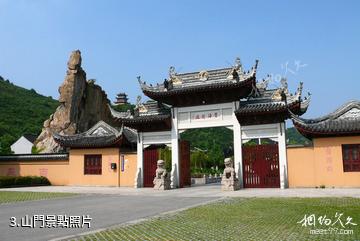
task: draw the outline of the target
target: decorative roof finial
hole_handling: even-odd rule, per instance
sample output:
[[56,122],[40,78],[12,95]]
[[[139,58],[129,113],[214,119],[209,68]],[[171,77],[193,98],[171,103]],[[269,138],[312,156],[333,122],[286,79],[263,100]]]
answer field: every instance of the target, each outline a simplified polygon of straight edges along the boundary
[[287,79],[284,77],[282,77],[280,81],[281,87],[276,90],[272,96],[273,101],[274,100],[281,101],[285,101],[286,104],[287,95],[289,94],[288,90],[288,86]]
[[139,94],[136,99],[136,106],[139,106],[141,103],[141,97]]
[[208,79],[209,75],[209,73],[205,70],[201,71],[200,71],[198,75],[198,78],[203,81],[206,81]]
[[282,87],[281,88],[286,92],[288,92],[288,86],[287,79],[284,77],[282,77],[280,81]]
[[256,83],[256,87],[261,90],[267,90],[265,89],[269,86],[268,85],[272,78],[271,75],[267,75],[266,79],[263,79],[262,82],[260,82]]
[[300,98],[302,94],[303,86],[303,82],[300,82],[299,87],[298,86],[295,96],[296,94],[296,98]]
[[170,79],[172,79],[176,77],[175,67],[174,66],[170,66],[169,71],[169,75]]
[[234,66],[236,70],[241,72],[242,70],[242,66],[241,61],[239,57],[238,56],[235,60],[235,66]]
[[175,72],[175,67],[173,66],[172,65],[169,69],[169,74],[170,82],[171,82],[176,85],[178,84],[182,84],[182,81],[180,77],[178,76],[177,75],[176,70]]
[[137,76],[137,79],[139,83],[141,86],[145,85],[145,80],[144,83],[141,79],[141,76]]
[[141,103],[141,97],[139,94],[136,99],[136,105],[134,109],[139,113],[143,113],[148,111],[146,107],[145,108],[144,104]]

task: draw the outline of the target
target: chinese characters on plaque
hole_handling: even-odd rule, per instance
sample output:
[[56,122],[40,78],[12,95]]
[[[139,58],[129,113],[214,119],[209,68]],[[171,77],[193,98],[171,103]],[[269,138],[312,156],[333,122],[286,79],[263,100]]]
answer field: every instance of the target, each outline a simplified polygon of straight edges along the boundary
[[191,121],[196,121],[213,120],[217,120],[221,118],[221,110],[218,109],[216,110],[202,111],[192,112],[190,118],[191,116]]

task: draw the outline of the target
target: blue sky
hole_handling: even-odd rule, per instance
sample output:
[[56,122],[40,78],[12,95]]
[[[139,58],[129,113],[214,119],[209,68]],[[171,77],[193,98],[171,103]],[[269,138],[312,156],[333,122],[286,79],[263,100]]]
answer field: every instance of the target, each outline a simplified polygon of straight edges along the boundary
[[[95,78],[107,93],[109,99],[113,100],[117,92],[127,92],[132,102],[141,92],[135,76],[139,75],[149,83],[162,82],[168,75],[168,67],[174,65],[178,72],[184,72],[231,66],[236,56],[240,57],[246,70],[259,58],[258,79],[264,78],[267,74],[280,75],[287,75],[290,89],[294,93],[299,81],[304,81],[304,92],[310,91],[312,95],[312,103],[305,117],[316,117],[330,112],[348,100],[359,99],[360,35],[360,1],[170,1],[72,1],[68,0],[50,1],[32,1],[0,0],[0,75],[23,87],[33,88],[42,94],[58,98],[58,88],[65,76],[67,59],[72,50],[81,49],[83,58],[83,67],[87,73],[87,78]],[[279,85],[275,82],[272,87]]]

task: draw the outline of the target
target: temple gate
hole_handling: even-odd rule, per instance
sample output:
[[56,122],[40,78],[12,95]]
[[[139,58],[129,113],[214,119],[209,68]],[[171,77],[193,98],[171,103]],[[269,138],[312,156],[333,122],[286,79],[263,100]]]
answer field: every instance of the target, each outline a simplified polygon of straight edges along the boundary
[[[181,163],[179,136],[182,131],[195,128],[226,127],[233,130],[234,156],[234,165],[241,187],[258,187],[271,186],[285,188],[287,184],[287,169],[285,121],[293,113],[300,115],[306,112],[311,98],[301,98],[302,82],[294,94],[289,93],[286,79],[281,80],[281,86],[275,89],[267,89],[270,79],[265,79],[259,82],[256,81],[257,61],[250,71],[244,71],[239,58],[237,58],[233,67],[180,74],[176,73],[174,67],[170,67],[169,76],[162,84],[148,85],[137,77],[144,94],[152,99],[144,103],[138,98],[134,114],[127,112],[117,112],[111,109],[113,117],[122,124],[138,131],[137,150],[138,161],[137,163],[138,169],[134,187],[144,187],[144,165],[143,150],[150,144],[164,144],[171,147],[172,157],[171,184],[172,188],[180,187],[184,184],[181,178],[183,167]],[[243,148],[243,144],[252,139],[262,139],[267,137],[278,144],[266,147]],[[255,159],[249,158],[250,153],[261,150],[262,154],[257,155]],[[256,182],[256,178],[262,178],[265,180]]]

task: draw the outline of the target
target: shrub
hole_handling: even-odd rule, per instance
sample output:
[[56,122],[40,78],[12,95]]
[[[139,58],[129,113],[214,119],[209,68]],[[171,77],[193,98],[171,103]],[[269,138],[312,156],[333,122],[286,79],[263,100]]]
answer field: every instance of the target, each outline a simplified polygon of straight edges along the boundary
[[51,185],[50,181],[45,177],[41,176],[20,176],[16,177],[12,176],[0,176],[0,188],[6,187],[10,187],[29,186],[48,185]]

